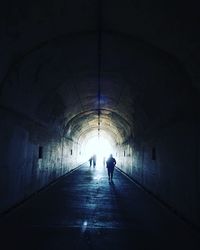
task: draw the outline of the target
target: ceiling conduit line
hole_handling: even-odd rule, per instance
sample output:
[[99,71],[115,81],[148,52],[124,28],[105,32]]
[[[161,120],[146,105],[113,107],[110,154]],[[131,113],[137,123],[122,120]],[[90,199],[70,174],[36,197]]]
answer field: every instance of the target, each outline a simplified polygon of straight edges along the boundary
[[84,111],[84,108],[83,103],[80,96],[77,86],[76,82],[73,80],[72,83],[73,81],[73,86],[78,98],[80,105],[82,111]]
[[98,55],[98,139],[100,136],[100,129],[101,123],[100,125],[101,105],[101,65],[102,47],[102,4],[101,0],[98,0],[98,39],[97,43]]

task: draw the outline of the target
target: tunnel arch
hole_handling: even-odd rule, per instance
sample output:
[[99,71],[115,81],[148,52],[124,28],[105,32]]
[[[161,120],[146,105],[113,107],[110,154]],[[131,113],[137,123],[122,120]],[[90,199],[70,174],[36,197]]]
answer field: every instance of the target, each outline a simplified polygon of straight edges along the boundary
[[[131,128],[127,121],[122,117],[118,114],[110,110],[101,110],[100,119],[100,128],[98,125],[98,110],[92,110],[78,114],[66,124],[65,129],[65,134],[67,138],[71,138],[78,143],[78,151],[81,152],[80,158],[85,160],[88,156],[84,157],[85,147],[91,138],[98,138],[97,143],[97,147],[101,140],[105,140],[109,143],[112,148],[113,153],[120,155],[120,151],[123,149],[119,146],[131,136]],[[100,150],[97,155],[101,154]],[[104,151],[102,147],[102,151]]]
[[[118,39],[125,42],[127,47],[129,51],[133,50],[135,48],[139,49],[141,54],[138,56],[142,56],[144,54],[151,55],[151,59],[155,59],[160,60],[164,63],[166,67],[175,72],[180,74],[177,76],[182,77],[182,80],[187,78],[188,81],[190,81],[187,72],[184,67],[176,57],[171,55],[165,51],[158,47],[152,44],[151,43],[129,34],[110,30],[105,30],[101,33],[107,37],[113,37],[114,40]],[[93,40],[92,44],[96,44],[95,49],[97,52],[97,39],[98,31],[85,31],[83,32],[77,32],[62,34],[57,36],[50,39],[47,39],[36,45],[35,47],[31,47],[27,52],[17,57],[19,58],[12,62],[0,85],[2,90],[7,81],[13,73],[21,67],[21,65],[26,64],[26,62],[30,60],[35,60],[31,57],[34,55],[41,54],[39,53],[49,47],[52,47],[51,52],[54,44],[54,49],[63,46],[59,49],[64,50],[63,44],[65,47],[69,40],[76,41],[82,39],[83,41],[89,39],[93,36]],[[121,73],[122,71],[127,69],[127,63],[125,67],[116,68],[113,72],[120,69]],[[44,59],[44,63],[48,63],[48,59]],[[71,73],[70,73],[64,77],[69,77]],[[105,47],[109,48],[111,46],[106,45]],[[82,69],[78,69],[80,73]],[[56,87],[53,89],[56,90]]]
[[[95,130],[98,131],[98,110],[94,110],[92,109],[85,112],[80,113],[75,116],[69,121],[66,123],[65,128],[65,133],[70,137],[74,138],[78,138],[84,134],[91,130]],[[100,114],[100,129],[103,130],[101,129],[112,131],[113,134],[117,136],[118,137],[115,137],[119,139],[116,141],[121,143],[125,140],[122,138],[126,138],[129,137],[131,133],[131,129],[130,125],[121,115],[114,112],[115,111],[105,109],[101,109]]]
[[[43,43],[35,48],[32,48],[29,53],[22,57],[10,72],[4,86],[1,100],[2,106],[5,100],[12,99],[13,104],[18,94],[20,99],[22,91],[28,94],[29,101],[32,97],[32,110],[24,111],[39,120],[43,117],[43,114],[51,110],[55,117],[46,118],[47,123],[58,118],[59,122],[65,120],[67,115],[69,120],[76,114],[89,110],[91,106],[97,106],[97,84],[96,80],[98,67],[90,65],[97,64],[97,31],[94,32],[65,35]],[[148,92],[156,91],[166,99],[165,94],[172,95],[171,89],[176,81],[177,91],[184,87],[183,83],[187,80],[182,74],[185,70],[180,71],[180,65],[174,58],[170,58],[168,54],[150,44],[127,35],[115,32],[107,31],[103,31],[102,51],[102,63],[103,63],[101,87],[103,96],[107,97],[108,102],[107,106],[102,101],[100,109],[111,109],[126,117],[133,129],[134,123],[143,112],[143,117],[148,120],[152,113],[149,104],[144,100],[149,100]],[[59,53],[71,43],[71,47],[68,51],[77,49],[79,45],[82,52],[85,44],[89,51],[85,54],[92,54],[91,51],[95,52],[93,57],[82,70],[76,65],[76,69],[71,68],[66,70],[65,65],[69,66],[72,58],[72,51],[67,62],[65,53]],[[46,74],[55,66],[55,62],[59,63],[51,74]],[[28,87],[33,89],[27,92],[26,85],[27,79],[30,82]],[[52,62],[44,54],[52,53]],[[84,65],[80,59],[81,53],[75,62],[81,61],[81,65]],[[51,107],[52,100],[55,103],[57,108]],[[21,87],[20,92],[15,90],[19,86]],[[13,81],[19,82],[15,87]],[[48,92],[45,97],[43,91]],[[76,76],[75,70],[80,73]],[[73,93],[73,98],[68,95]],[[4,105],[10,105],[7,101]],[[8,97],[12,92],[13,96]],[[18,109],[23,109],[23,107],[18,107]],[[28,98],[24,96],[25,101]],[[155,109],[154,105],[151,109]],[[43,83],[48,82],[48,85]],[[41,64],[41,57],[43,62]],[[164,71],[164,78],[162,75]],[[157,102],[161,101],[160,98]],[[31,80],[30,76],[33,76]]]
[[[29,5],[22,1],[8,5],[0,7],[2,24],[0,28],[2,35],[1,45],[0,98],[0,135],[2,159],[0,181],[2,186],[4,203],[0,205],[0,209],[4,210],[81,164],[78,157],[79,145],[97,131],[98,89],[98,38],[101,32],[101,77],[100,86],[102,99],[100,104],[102,124],[101,125],[102,133],[107,131],[113,143],[119,150],[119,167],[146,188],[193,221],[199,221],[199,179],[199,79],[199,39],[196,33],[198,29],[198,22],[194,21],[200,14],[196,11],[193,19],[188,20],[182,12],[178,14],[179,4],[167,5],[168,9],[174,10],[173,15],[164,12],[165,5],[156,3],[157,8],[150,10],[149,3],[136,6],[125,0],[120,2],[112,1],[103,1],[102,10],[102,19],[99,26],[97,15],[99,10],[95,1],[77,1],[82,4],[77,8],[76,2],[71,1],[65,10],[61,9],[60,15],[50,2],[41,6],[34,2]],[[43,159],[38,159],[38,150],[43,150]],[[25,8],[31,15],[24,15]],[[62,6],[61,2],[57,0],[56,5]],[[185,205],[185,199],[189,200],[189,205]],[[12,188],[13,182],[17,188]],[[185,9],[187,14],[189,5]],[[190,183],[185,187],[185,182]],[[154,158],[151,152],[155,152]],[[191,169],[188,173],[188,165]]]

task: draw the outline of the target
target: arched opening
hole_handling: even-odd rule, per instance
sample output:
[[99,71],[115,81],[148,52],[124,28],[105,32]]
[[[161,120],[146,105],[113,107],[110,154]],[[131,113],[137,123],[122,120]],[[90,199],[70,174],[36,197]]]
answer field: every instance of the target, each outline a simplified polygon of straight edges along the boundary
[[[199,223],[199,193],[200,187],[199,154],[199,62],[198,58],[199,44],[195,31],[199,28],[195,17],[185,26],[185,15],[169,15],[169,12],[164,13],[165,9],[169,10],[174,8],[159,8],[160,16],[154,13],[158,8],[146,15],[141,4],[142,15],[138,15],[139,6],[123,3],[122,8],[119,3],[102,1],[102,26],[97,24],[97,6],[95,1],[91,7],[77,8],[77,4],[60,6],[61,13],[57,16],[59,8],[45,3],[43,7],[33,2],[31,6],[18,3],[9,7],[2,5],[2,41],[0,101],[0,122],[1,159],[0,174],[1,198],[0,211],[4,211],[74,168],[84,160],[88,160],[89,154],[95,153],[93,148],[103,157],[110,145],[117,160],[117,166],[154,194],[192,221]],[[101,130],[100,138],[104,138],[101,143],[96,142],[99,126]],[[173,31],[176,23],[176,32]],[[142,20],[136,19],[142,16]]]
[[96,155],[97,165],[97,167],[103,167],[101,166],[105,164],[104,162],[106,158],[107,160],[108,155],[112,153],[112,154],[116,154],[117,149],[116,148],[113,138],[107,133],[105,132],[100,135],[101,136],[96,135],[91,132],[86,135],[86,136],[81,142],[80,146],[82,154],[82,161],[88,161],[88,160],[91,156]]

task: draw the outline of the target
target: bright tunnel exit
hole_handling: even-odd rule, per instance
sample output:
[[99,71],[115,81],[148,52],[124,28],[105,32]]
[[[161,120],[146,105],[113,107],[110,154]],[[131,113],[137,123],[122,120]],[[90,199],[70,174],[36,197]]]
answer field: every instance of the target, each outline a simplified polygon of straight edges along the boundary
[[110,139],[111,138],[108,139],[102,135],[100,136],[92,136],[87,138],[82,144],[82,151],[83,155],[82,156],[84,161],[88,161],[91,156],[96,155],[96,161],[97,167],[100,166],[100,168],[103,164],[104,159],[107,159],[110,154],[116,154],[116,149]]

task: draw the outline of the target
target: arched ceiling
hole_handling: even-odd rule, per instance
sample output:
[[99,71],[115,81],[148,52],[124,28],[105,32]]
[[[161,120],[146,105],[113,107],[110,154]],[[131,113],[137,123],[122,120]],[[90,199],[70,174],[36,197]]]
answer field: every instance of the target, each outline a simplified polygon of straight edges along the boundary
[[[61,127],[67,137],[77,139],[91,131],[98,130],[98,110],[100,106],[100,123],[102,131],[108,131],[120,143],[144,128],[148,127],[150,122],[155,123],[181,106],[184,100],[191,101],[194,91],[199,89],[199,63],[198,59],[200,38],[198,34],[199,15],[195,5],[195,1],[191,1],[189,6],[181,2],[181,10],[178,1],[132,1],[128,0],[118,1],[84,1],[80,0],[72,1],[15,1],[8,0],[5,4],[1,4],[0,27],[2,38],[0,42],[1,61],[0,80],[0,103],[2,107],[18,112],[46,126]],[[192,94],[188,100],[188,93]]]
[[102,109],[100,113],[100,133],[98,133],[98,128],[97,124],[98,120],[98,111],[96,110],[92,110],[88,112],[79,113],[67,123],[65,128],[67,137],[74,138],[78,143],[81,137],[82,138],[83,138],[89,133],[94,136],[105,134],[110,134],[115,142],[119,144],[123,142],[124,138],[128,138],[131,135],[130,126],[125,120],[125,119],[116,113],[110,110],[104,110]]

